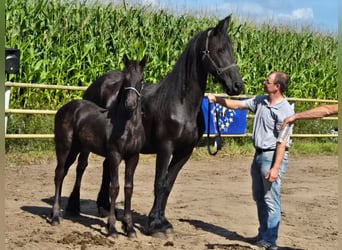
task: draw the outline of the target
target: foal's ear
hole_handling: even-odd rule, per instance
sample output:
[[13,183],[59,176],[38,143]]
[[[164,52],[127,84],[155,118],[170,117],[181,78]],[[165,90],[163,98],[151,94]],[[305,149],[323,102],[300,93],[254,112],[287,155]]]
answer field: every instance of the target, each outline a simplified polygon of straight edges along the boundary
[[145,67],[146,65],[147,60],[147,56],[145,54],[144,56],[140,62],[139,63],[140,66]]
[[217,25],[214,29],[214,33],[215,35],[221,32],[222,33],[226,33],[228,29],[229,24],[231,19],[231,15],[227,16],[227,17],[220,21],[219,22]]
[[126,68],[128,65],[129,59],[127,55],[125,53],[123,57],[123,62]]

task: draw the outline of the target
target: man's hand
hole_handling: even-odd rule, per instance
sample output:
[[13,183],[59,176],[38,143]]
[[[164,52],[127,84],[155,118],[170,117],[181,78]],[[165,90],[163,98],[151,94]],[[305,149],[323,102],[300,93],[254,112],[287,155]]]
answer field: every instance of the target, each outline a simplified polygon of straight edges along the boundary
[[279,170],[275,168],[271,168],[267,174],[266,173],[265,179],[267,179],[270,183],[271,181],[271,183],[276,181],[278,178],[278,174]]
[[208,95],[208,99],[210,103],[212,103],[216,102],[216,96],[210,93]]
[[290,125],[295,122],[296,119],[294,115],[287,117],[282,123],[280,126],[280,130],[282,129],[288,124]]

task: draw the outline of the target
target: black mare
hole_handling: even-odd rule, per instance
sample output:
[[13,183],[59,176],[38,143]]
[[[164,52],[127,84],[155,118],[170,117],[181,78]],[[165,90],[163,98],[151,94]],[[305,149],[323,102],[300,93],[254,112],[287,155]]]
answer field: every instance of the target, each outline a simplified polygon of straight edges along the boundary
[[91,152],[105,157],[103,167],[109,172],[105,179],[110,182],[107,187],[111,201],[110,206],[110,211],[108,219],[108,229],[109,235],[117,236],[117,232],[115,229],[115,223],[116,219],[114,211],[115,207],[115,201],[119,192],[118,169],[120,163],[123,159],[125,163],[125,185],[124,189],[125,197],[123,228],[129,237],[135,237],[136,233],[133,227],[131,208],[131,200],[133,189],[133,177],[139,158],[139,153],[145,141],[145,135],[141,117],[141,108],[140,93],[143,87],[145,58],[139,62],[129,60],[125,55],[123,59],[125,68],[121,73],[117,75],[116,79],[121,87],[117,91],[116,95],[117,104],[107,109],[100,107],[94,103],[86,100],[73,100],[61,107],[56,114],[55,119],[55,141],[57,161],[57,166],[55,170],[55,201],[52,209],[51,222],[54,225],[59,224],[61,219],[60,210],[60,204],[62,185],[65,176],[79,153],[77,169],[77,177],[73,191],[68,202],[67,211],[79,213],[80,209],[79,204],[79,193],[82,175],[86,166],[89,153]]
[[[143,123],[145,131],[146,141],[141,151],[144,154],[156,154],[156,172],[154,186],[154,202],[149,215],[147,233],[152,235],[161,237],[172,231],[172,224],[166,219],[165,212],[166,204],[174,183],[179,172],[191,155],[195,146],[203,134],[205,126],[201,109],[201,102],[205,92],[207,79],[209,73],[214,76],[215,82],[219,82],[225,92],[229,95],[239,95],[243,89],[243,82],[238,67],[235,63],[231,41],[227,32],[230,16],[220,21],[216,26],[199,33],[190,40],[185,49],[168,75],[158,83],[147,85],[142,92],[142,99]],[[88,88],[87,92],[93,92],[95,88],[100,88],[99,94],[93,93],[92,100],[98,104],[105,103],[110,106],[114,99],[107,89],[106,84],[97,81]],[[100,191],[98,196],[97,203],[99,208],[108,208],[108,185],[109,181],[108,174],[104,172]]]

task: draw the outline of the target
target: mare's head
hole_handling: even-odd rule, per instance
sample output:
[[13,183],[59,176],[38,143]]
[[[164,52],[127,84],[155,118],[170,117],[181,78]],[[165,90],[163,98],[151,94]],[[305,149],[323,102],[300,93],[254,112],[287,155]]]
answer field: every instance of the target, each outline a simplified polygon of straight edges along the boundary
[[235,59],[233,54],[233,50],[230,38],[227,32],[228,27],[230,19],[230,16],[229,16],[219,22],[216,27],[209,29],[205,32],[205,40],[201,42],[204,44],[202,60],[208,71],[214,76],[214,80],[222,85],[225,92],[229,95],[237,95],[241,93],[244,85],[238,67],[235,63]]
[[125,56],[124,54],[123,61],[125,67],[123,71],[123,81],[122,88],[123,94],[122,96],[126,97],[124,105],[127,110],[132,112],[138,107],[138,103],[144,83],[144,68],[146,64],[146,56],[140,61],[129,60],[126,54]]

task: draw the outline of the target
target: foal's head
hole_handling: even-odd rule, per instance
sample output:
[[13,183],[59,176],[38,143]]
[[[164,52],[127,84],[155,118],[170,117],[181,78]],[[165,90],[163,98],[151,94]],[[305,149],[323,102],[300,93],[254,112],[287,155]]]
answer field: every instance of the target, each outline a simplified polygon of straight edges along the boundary
[[129,111],[133,111],[137,108],[144,82],[144,68],[146,64],[146,55],[140,62],[128,59],[127,55],[124,55],[123,60],[125,67],[123,71],[124,77],[122,88],[123,94],[126,98],[125,99],[125,108]]

